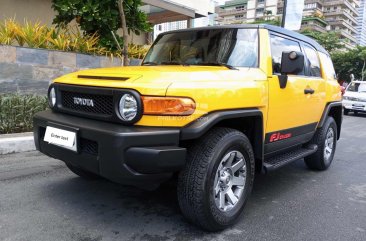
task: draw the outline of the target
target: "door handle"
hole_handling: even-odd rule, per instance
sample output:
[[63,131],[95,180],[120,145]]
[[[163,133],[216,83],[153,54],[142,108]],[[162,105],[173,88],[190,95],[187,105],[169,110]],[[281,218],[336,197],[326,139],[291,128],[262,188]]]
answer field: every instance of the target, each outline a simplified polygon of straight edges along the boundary
[[306,88],[305,90],[304,88],[304,94],[314,94],[315,90],[310,88]]

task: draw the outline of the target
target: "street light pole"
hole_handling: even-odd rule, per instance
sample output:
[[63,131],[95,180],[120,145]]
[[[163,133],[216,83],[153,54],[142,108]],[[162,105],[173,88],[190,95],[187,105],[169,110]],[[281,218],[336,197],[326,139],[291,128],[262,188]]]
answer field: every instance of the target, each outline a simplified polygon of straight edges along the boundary
[[286,15],[287,4],[287,0],[284,0],[283,10],[282,19],[281,27],[285,28],[283,27],[285,27]]

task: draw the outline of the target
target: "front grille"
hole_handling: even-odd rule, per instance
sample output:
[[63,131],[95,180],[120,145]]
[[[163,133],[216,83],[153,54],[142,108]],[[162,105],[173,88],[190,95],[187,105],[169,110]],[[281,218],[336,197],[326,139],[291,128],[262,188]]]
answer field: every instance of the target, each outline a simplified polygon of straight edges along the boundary
[[[109,116],[113,115],[114,111],[113,102],[113,96],[109,95],[91,94],[81,93],[69,91],[61,90],[61,99],[62,107],[69,110],[87,113],[96,114],[108,115]],[[93,105],[87,105],[75,104],[74,101],[74,97],[79,98],[91,100],[93,101]]]
[[98,143],[94,141],[88,139],[82,138],[80,140],[80,150],[81,152],[93,155],[98,155]]

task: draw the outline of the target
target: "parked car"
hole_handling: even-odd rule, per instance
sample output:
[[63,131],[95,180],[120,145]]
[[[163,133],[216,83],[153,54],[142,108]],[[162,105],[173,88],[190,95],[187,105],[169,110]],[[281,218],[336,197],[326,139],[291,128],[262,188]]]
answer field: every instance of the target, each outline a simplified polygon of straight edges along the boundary
[[348,86],[343,97],[343,102],[342,100],[344,112],[345,115],[348,115],[350,111],[353,111],[356,115],[360,112],[366,112],[366,81],[352,81]]
[[38,113],[34,118],[34,136],[37,149],[43,153],[65,162],[69,169],[81,177],[92,178],[100,176],[118,183],[149,189],[157,188],[160,184],[174,177],[178,177],[177,186],[178,201],[183,214],[189,221],[209,231],[221,230],[235,223],[242,213],[253,186],[255,172],[268,172],[302,158],[310,169],[325,170],[331,165],[341,130],[342,114],[341,94],[329,53],[315,41],[298,33],[269,25],[231,25],[171,31],[161,34],[153,44],[141,66],[85,70],[55,79],[49,88],[49,102],[51,110]]

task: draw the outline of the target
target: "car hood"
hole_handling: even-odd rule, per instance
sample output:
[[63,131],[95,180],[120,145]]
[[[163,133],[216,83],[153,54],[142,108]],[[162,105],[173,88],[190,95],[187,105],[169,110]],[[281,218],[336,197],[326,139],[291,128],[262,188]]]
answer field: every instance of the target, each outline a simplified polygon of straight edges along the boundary
[[366,99],[366,92],[358,92],[346,91],[344,95],[344,97],[350,97],[359,98]]
[[116,88],[125,88],[134,89],[145,95],[165,95],[168,87],[174,83],[185,82],[214,82],[212,83],[225,81],[230,82],[248,80],[252,80],[262,75],[265,80],[265,75],[260,69],[254,68],[242,68],[239,70],[234,70],[219,66],[131,66],[127,67],[120,67],[84,70],[66,75],[54,80],[55,83],[59,83],[77,85],[94,86]]

